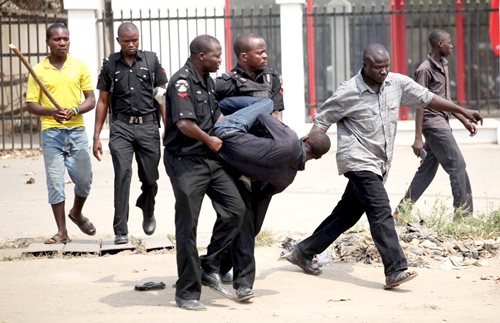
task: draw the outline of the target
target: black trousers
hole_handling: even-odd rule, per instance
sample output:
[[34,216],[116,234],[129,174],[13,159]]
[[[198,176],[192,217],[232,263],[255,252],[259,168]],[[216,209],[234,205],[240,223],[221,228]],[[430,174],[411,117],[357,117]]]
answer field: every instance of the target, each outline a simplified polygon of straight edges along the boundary
[[265,197],[260,194],[261,181],[252,181],[252,193],[247,189],[241,181],[236,181],[239,190],[246,208],[242,226],[240,231],[233,241],[230,247],[226,249],[222,258],[220,271],[222,275],[228,272],[233,268],[233,287],[236,289],[243,285],[252,288],[255,280],[256,264],[254,253],[255,247],[255,238],[261,230],[269,205],[271,201],[271,197]]
[[381,256],[386,276],[398,271],[407,269],[407,261],[399,242],[387,194],[381,177],[369,171],[361,171],[357,172],[349,172],[345,174],[349,181],[342,198],[332,212],[318,227],[311,236],[296,245],[307,259],[311,259],[316,254],[320,254],[329,246],[343,233],[356,224],[362,215],[366,212],[373,240]]
[[471,185],[466,169],[466,163],[451,130],[447,129],[423,129],[423,134],[426,140],[424,148],[428,154],[420,166],[411,182],[410,186],[400,204],[406,199],[410,199],[413,203],[417,201],[433,180],[440,164],[448,174],[450,180],[453,199],[453,205],[456,209],[463,208],[467,216],[473,214],[473,205]]
[[[201,292],[201,275],[200,266],[204,271],[220,273],[220,262],[224,249],[229,246],[241,227],[245,210],[245,206],[232,178],[228,174],[214,156],[176,156],[169,154],[165,149],[164,156],[164,163],[171,182],[176,200],[175,205],[176,244],[178,279],[176,285],[176,296],[184,299],[199,300]],[[199,258],[196,241],[198,220],[203,199],[206,193],[210,199],[217,215],[210,243],[207,248],[207,254]]]
[[123,235],[128,234],[128,229],[130,186],[132,174],[132,161],[134,154],[137,162],[139,179],[142,183],[141,188],[142,194],[137,198],[136,206],[142,209],[144,216],[154,216],[155,199],[158,189],[157,181],[159,177],[158,167],[161,154],[160,147],[160,137],[157,122],[153,121],[141,124],[131,124],[115,119],[111,125],[109,146],[112,157],[115,178],[114,179],[114,205],[115,211],[113,225],[115,235]]

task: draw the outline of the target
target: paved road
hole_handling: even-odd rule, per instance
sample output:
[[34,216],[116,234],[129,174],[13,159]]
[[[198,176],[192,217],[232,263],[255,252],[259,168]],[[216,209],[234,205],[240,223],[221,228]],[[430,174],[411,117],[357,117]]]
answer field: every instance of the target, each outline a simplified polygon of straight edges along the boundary
[[[57,231],[50,207],[47,202],[43,158],[39,156],[26,158],[0,159],[0,238],[49,237]],[[335,146],[331,151],[319,160],[308,161],[305,172],[299,172],[295,181],[287,190],[273,198],[264,227],[277,232],[312,232],[325,216],[329,214],[338,201],[345,188],[346,180],[343,176],[338,176],[335,159]],[[463,144],[461,148],[467,162],[467,167],[472,184],[474,195],[475,212],[483,212],[500,207],[500,169],[497,165],[500,158],[500,145],[488,144]],[[113,217],[113,173],[111,157],[108,153],[100,163],[93,158],[94,180],[93,187],[84,212],[97,227],[97,237],[113,237],[112,221]],[[418,166],[419,161],[408,146],[396,146],[394,162],[386,185],[393,208],[397,205]],[[157,233],[174,234],[174,198],[170,183],[162,164],[160,164],[159,192],[157,198]],[[416,205],[424,212],[429,212],[438,197],[446,206],[451,207],[451,191],[447,175],[441,168],[434,181]],[[143,235],[141,224],[142,220],[141,210],[133,206],[140,191],[140,183],[135,173],[132,183],[129,228],[130,234],[137,236]],[[211,232],[215,216],[208,197],[204,202],[199,224],[199,232]],[[85,237],[71,221],[68,225],[70,237]],[[72,184],[68,184],[66,190],[69,205],[73,202]],[[24,184],[31,177],[35,179],[35,184]]]

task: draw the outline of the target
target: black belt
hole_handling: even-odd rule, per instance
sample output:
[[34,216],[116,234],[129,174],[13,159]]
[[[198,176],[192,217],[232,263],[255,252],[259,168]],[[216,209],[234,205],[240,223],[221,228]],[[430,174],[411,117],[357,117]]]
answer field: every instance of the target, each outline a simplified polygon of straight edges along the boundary
[[156,120],[156,116],[155,113],[151,113],[146,115],[140,116],[132,116],[119,113],[116,113],[114,119],[122,121],[133,124],[140,124]]
[[219,138],[221,139],[227,135],[240,131],[241,130],[227,130],[229,131],[224,131],[219,134],[218,137]]

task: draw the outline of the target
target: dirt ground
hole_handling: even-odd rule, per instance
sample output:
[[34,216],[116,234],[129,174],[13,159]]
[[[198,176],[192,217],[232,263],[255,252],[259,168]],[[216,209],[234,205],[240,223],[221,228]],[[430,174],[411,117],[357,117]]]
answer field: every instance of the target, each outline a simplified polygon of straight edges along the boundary
[[[126,253],[94,258],[0,260],[0,323],[39,322],[245,322],[445,322],[500,322],[500,283],[490,280],[481,280],[482,275],[500,275],[500,254],[487,260],[488,266],[456,270],[418,268],[419,277],[391,291],[383,290],[384,276],[382,266],[356,263],[340,264],[334,263],[324,267],[322,277],[313,277],[302,273],[298,267],[277,259],[282,249],[277,246],[256,248],[257,277],[254,287],[257,297],[246,303],[224,298],[204,287],[200,299],[209,309],[204,312],[188,312],[175,306],[173,284],[177,278],[175,253],[142,255]],[[55,224],[46,200],[43,158],[31,157],[19,159],[0,159],[0,242],[18,238],[46,238],[55,233]],[[306,171],[298,173],[294,183],[284,192],[274,197],[263,228],[291,237],[298,233],[312,232],[337,203],[345,188],[346,179],[337,175],[334,149],[321,159],[308,162]],[[473,202],[477,213],[499,208],[500,203],[499,169],[500,145],[480,145],[465,145],[461,147],[468,164],[468,171],[475,194]],[[112,237],[113,193],[113,174],[110,155],[100,162],[93,160],[94,182],[85,213],[97,227],[96,238]],[[393,207],[397,206],[419,164],[409,147],[397,146],[391,174],[386,186]],[[170,184],[162,166],[157,199],[157,234],[174,234],[173,210],[174,199]],[[432,184],[416,205],[424,212],[430,210],[438,196],[451,206],[449,178],[441,168]],[[139,210],[132,206],[139,194],[140,183],[134,174],[131,193],[130,234],[136,237],[143,235]],[[198,226],[199,235],[211,232],[214,221],[214,210],[206,199]],[[168,286],[165,290],[137,292],[133,286],[150,281],[163,282]],[[73,224],[69,223],[70,237],[88,239]],[[67,184],[67,193],[71,200],[73,186]],[[37,181],[33,184],[24,184],[31,176]]]
[[[176,280],[175,253],[142,255],[125,253],[105,257],[57,259],[31,259],[0,262],[0,322],[197,322],[388,322],[500,322],[500,284],[492,280],[481,280],[482,275],[500,275],[500,257],[490,258],[487,266],[456,270],[418,268],[419,277],[393,290],[383,290],[383,268],[379,265],[367,265],[359,263],[332,263],[323,267],[323,274],[318,277],[306,275],[297,267],[277,258],[282,249],[277,246],[256,248],[258,268],[254,290],[257,296],[247,303],[238,303],[235,299],[225,299],[203,286],[201,301],[208,307],[206,312],[190,312],[177,307],[174,300],[175,290],[172,286]],[[138,292],[134,290],[134,286],[148,281],[163,282],[168,286],[162,290]]]

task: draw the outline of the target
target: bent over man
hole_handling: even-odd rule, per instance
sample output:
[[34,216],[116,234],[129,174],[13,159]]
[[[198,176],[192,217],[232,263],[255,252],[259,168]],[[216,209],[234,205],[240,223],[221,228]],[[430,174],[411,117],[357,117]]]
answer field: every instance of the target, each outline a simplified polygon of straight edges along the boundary
[[[218,40],[208,35],[202,35],[195,38],[190,45],[190,56],[183,67],[173,75],[167,88],[165,99],[167,107],[166,135],[164,141],[164,163],[175,194],[175,218],[178,279],[176,283],[175,300],[180,307],[189,310],[206,310],[205,306],[199,302],[202,282],[216,292],[227,297],[233,297],[222,284],[220,274],[220,263],[223,249],[230,245],[240,228],[245,208],[233,180],[225,171],[216,156],[222,144],[222,140],[213,135],[213,126],[221,115],[215,97],[215,84],[209,73],[218,71],[221,61],[222,48]],[[210,198],[217,214],[212,236],[206,255],[199,257],[196,242],[198,220],[203,199],[206,194]]]
[[114,216],[113,225],[115,236],[114,244],[128,244],[128,227],[130,186],[132,174],[132,160],[135,153],[142,194],[137,198],[136,206],[141,208],[143,216],[143,230],[148,235],[154,234],[156,223],[154,215],[155,199],[158,189],[157,181],[159,177],[158,169],[160,154],[159,114],[165,122],[165,109],[163,105],[158,106],[153,94],[153,89],[158,86],[165,88],[167,78],[155,53],[138,50],[139,40],[138,28],[132,23],[126,22],[119,26],[117,41],[121,48],[120,52],[111,54],[104,62],[101,70],[97,87],[100,91],[97,105],[94,136],[93,154],[100,162],[102,153],[102,145],[99,137],[102,129],[108,107],[111,107],[111,121],[109,147],[111,152],[115,177],[114,182]]
[[[48,193],[48,200],[52,207],[53,214],[59,231],[52,237],[46,240],[46,244],[61,243],[66,243],[70,241],[66,226],[65,215],[65,207],[64,176],[66,168],[72,181],[75,185],[74,191],[75,195],[73,205],[68,214],[69,219],[77,225],[84,234],[95,235],[96,231],[95,227],[82,213],[83,206],[90,192],[92,180],[92,172],[87,134],[85,130],[83,114],[93,109],[95,105],[95,99],[89,70],[84,63],[72,57],[68,53],[70,44],[69,31],[63,24],[53,24],[46,30],[46,43],[50,50],[50,55],[32,68],[63,110],[59,111],[42,91],[31,75],[28,79],[26,98],[28,112],[41,117],[42,128],[41,135],[41,144],[44,160]],[[82,91],[85,99],[81,101]]]

